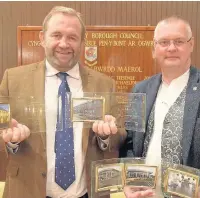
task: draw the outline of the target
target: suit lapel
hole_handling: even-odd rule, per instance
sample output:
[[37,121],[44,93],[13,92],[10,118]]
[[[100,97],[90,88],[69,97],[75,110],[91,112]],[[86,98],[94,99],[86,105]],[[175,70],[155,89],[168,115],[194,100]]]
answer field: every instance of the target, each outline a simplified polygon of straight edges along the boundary
[[191,67],[190,71],[190,75],[188,83],[187,88],[185,103],[184,113],[183,124],[183,138],[182,142],[183,150],[183,164],[186,164],[187,162],[189,152],[193,135],[194,129],[195,126],[197,113],[199,105],[200,97],[200,91],[199,74],[196,68]]
[[155,77],[155,78],[150,81],[147,87],[146,96],[146,125],[147,127],[149,117],[151,110],[156,98],[158,90],[160,86],[161,82],[161,74],[160,74],[156,76]]
[[[145,129],[147,129],[147,126],[149,117],[151,110],[156,98],[157,94],[161,81],[161,74],[159,74],[149,81],[148,85],[147,85],[145,93],[146,93],[146,116],[145,125]],[[134,146],[135,154],[137,156],[142,156],[143,148],[145,133],[135,133],[134,141],[136,146]]]
[[46,148],[46,128],[45,113],[45,100],[44,96],[45,90],[45,66],[44,61],[42,61],[33,68],[33,86],[34,102],[36,102],[43,111],[42,116],[38,118],[37,123],[38,121],[39,130],[44,148],[45,150]]

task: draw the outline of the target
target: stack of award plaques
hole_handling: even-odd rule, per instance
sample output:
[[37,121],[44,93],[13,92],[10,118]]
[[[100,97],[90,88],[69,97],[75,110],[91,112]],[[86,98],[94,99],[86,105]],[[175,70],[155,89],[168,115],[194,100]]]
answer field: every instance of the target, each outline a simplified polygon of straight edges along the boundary
[[138,191],[151,188],[154,189],[156,188],[157,170],[157,166],[149,166],[145,164],[145,159],[141,158],[124,158],[119,159],[112,159],[97,161],[92,163],[92,169],[91,192],[91,196],[94,198],[112,194],[112,193],[123,192],[124,188],[128,186],[133,190]]
[[200,170],[190,167],[178,164],[171,164],[164,162],[162,162],[163,174],[163,180],[162,186],[163,184],[163,190],[165,197],[176,198],[176,197],[187,198],[200,198],[199,183]]
[[162,187],[163,195],[156,195],[157,191],[161,187],[156,185],[158,179],[158,167],[153,165],[146,164],[145,158],[123,158],[119,159],[111,159],[103,160],[92,162],[91,195],[92,198],[96,198],[104,196],[109,196],[114,197],[118,195],[123,196],[125,195],[119,193],[121,192],[125,193],[128,191],[132,193],[139,191],[143,191],[151,188],[155,193],[154,198],[194,198],[199,198],[200,196],[199,177],[200,179],[200,170],[190,167],[178,164],[172,164],[166,163],[163,159],[162,164]]

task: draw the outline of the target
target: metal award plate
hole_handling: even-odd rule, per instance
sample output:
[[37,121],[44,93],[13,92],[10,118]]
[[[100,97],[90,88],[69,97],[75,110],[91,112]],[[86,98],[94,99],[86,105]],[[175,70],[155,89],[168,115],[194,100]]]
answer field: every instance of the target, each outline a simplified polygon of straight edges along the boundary
[[115,164],[108,164],[100,165],[96,167],[96,188],[95,186],[96,192],[101,191],[111,190],[112,191],[116,189],[122,189],[124,184],[123,182],[124,180],[124,166],[122,163],[119,163]]
[[103,97],[72,97],[71,108],[71,118],[72,122],[92,122],[100,120],[103,120],[105,115],[105,98]]
[[11,116],[10,113],[10,104],[2,103],[0,103],[0,129],[2,129],[9,128]]
[[148,166],[144,164],[125,164],[125,179],[126,177],[125,185],[138,186],[144,186],[152,188],[154,188],[156,187],[157,171],[157,166]]
[[165,189],[166,193],[180,197],[187,198],[194,198],[198,197],[198,196],[199,176],[189,173],[185,171],[178,170],[173,168],[169,168],[167,169],[166,180],[164,181],[165,185]]

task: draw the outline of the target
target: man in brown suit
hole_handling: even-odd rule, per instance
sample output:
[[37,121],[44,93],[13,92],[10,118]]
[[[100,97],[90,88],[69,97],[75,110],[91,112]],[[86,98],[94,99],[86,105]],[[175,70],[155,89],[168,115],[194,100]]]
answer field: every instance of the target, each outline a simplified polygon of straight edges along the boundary
[[[96,72],[86,67],[82,67],[78,64],[81,48],[84,42],[85,27],[79,14],[74,10],[70,8],[60,7],[54,7],[44,20],[43,26],[43,30],[40,34],[41,43],[44,48],[46,57],[45,61],[21,67],[10,69],[5,72],[0,88],[0,96],[9,96],[12,110],[12,117],[16,119],[11,121],[11,128],[3,131],[2,139],[7,148],[9,161],[7,169],[6,183],[4,195],[4,198],[43,198],[47,197],[56,198],[73,198],[80,197],[85,198],[90,196],[91,162],[113,156],[111,151],[117,150],[121,142],[125,137],[125,132],[121,134],[116,127],[114,117],[107,115],[104,121],[94,123],[91,129],[86,128],[79,123],[74,127],[72,133],[74,137],[73,147],[75,177],[71,185],[65,189],[56,182],[55,158],[57,160],[55,154],[57,150],[55,141],[57,116],[57,102],[58,90],[63,82],[69,85],[70,90],[72,94],[78,92],[113,92],[115,88],[113,80],[103,74]],[[26,118],[27,126],[25,124],[25,118],[19,113],[29,101],[31,95],[34,100],[35,104],[44,104],[45,114],[42,114],[30,122],[29,117]],[[65,78],[60,80],[59,76],[65,72]],[[19,95],[21,99],[15,100]],[[73,166],[66,165],[68,169]],[[63,172],[64,175],[69,173]]]

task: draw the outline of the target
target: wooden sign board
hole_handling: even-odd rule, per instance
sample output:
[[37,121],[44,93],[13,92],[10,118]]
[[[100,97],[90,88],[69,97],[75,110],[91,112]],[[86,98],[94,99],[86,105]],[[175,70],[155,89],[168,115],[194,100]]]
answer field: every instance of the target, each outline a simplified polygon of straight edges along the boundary
[[[141,27],[135,26],[121,26],[123,27],[115,26],[111,27],[107,26],[106,27],[96,26],[88,26],[86,29],[86,34],[85,45],[81,57],[81,63],[86,66],[112,77],[116,82],[116,87],[118,92],[129,92],[135,83],[159,72],[159,69],[154,64],[152,57],[153,37],[154,27],[148,26]],[[39,31],[41,31],[41,26],[18,26],[18,66],[40,61],[44,59],[44,52],[39,39]]]

